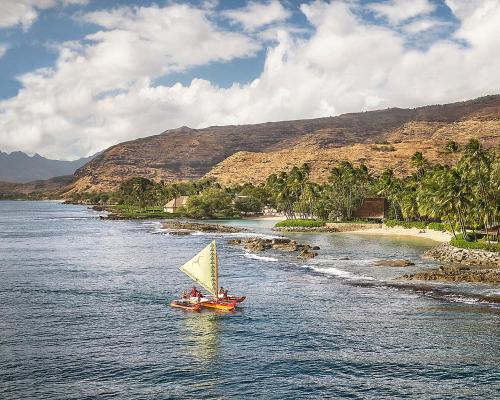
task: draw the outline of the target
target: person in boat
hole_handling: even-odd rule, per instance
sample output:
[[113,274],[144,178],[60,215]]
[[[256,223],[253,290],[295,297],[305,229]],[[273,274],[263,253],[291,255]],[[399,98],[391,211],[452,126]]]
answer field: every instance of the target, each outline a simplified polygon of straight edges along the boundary
[[197,298],[199,294],[201,294],[195,286],[193,286],[192,290],[191,288],[190,297]]
[[227,299],[228,295],[228,290],[226,290],[221,286],[218,293],[219,297],[218,295],[219,298]]
[[198,303],[200,303],[203,296],[201,292],[198,291],[197,298]]

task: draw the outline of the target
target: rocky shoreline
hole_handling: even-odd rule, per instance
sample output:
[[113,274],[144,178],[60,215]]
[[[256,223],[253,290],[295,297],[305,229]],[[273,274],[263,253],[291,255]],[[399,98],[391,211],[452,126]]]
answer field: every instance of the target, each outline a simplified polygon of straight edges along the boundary
[[236,245],[243,245],[246,250],[253,252],[259,252],[271,249],[287,252],[298,252],[300,253],[298,257],[306,259],[315,257],[319,254],[315,250],[320,250],[319,246],[311,246],[307,244],[301,244],[288,238],[276,238],[272,239],[256,238],[245,239],[247,240],[237,239],[233,239],[228,241],[229,244]]
[[196,232],[215,233],[239,233],[247,231],[245,228],[239,228],[231,226],[215,224],[188,222],[174,221],[162,222],[162,228],[166,230],[169,234],[176,235],[188,235]]
[[436,269],[409,274],[403,276],[402,279],[409,280],[432,281],[455,282],[482,283],[487,284],[496,285],[500,284],[500,268],[487,268],[479,266],[468,266],[458,265],[443,265]]
[[327,233],[350,232],[355,231],[367,230],[381,228],[383,224],[372,224],[350,223],[328,223],[323,226],[319,227],[302,227],[298,226],[286,227],[274,227],[273,230],[280,232],[304,232]]
[[500,254],[481,250],[463,249],[452,246],[446,243],[443,243],[425,252],[422,257],[443,262],[445,264],[435,269],[404,275],[399,279],[409,280],[432,281],[482,283],[487,284],[496,285],[500,284]]
[[444,262],[465,265],[473,265],[487,267],[500,268],[500,253],[492,252],[483,250],[465,249],[452,246],[446,243],[443,243],[427,251],[423,255],[422,257]]

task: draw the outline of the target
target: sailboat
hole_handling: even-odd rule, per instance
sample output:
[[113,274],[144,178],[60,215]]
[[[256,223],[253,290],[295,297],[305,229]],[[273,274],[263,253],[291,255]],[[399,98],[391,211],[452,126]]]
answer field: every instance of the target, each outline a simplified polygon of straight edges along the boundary
[[237,303],[244,300],[244,297],[219,298],[218,289],[218,272],[219,264],[216,249],[216,242],[214,240],[195,256],[184,264],[180,269],[183,272],[209,292],[213,297],[209,298],[191,299],[191,303],[200,304],[202,308],[209,308],[226,311],[233,311]]

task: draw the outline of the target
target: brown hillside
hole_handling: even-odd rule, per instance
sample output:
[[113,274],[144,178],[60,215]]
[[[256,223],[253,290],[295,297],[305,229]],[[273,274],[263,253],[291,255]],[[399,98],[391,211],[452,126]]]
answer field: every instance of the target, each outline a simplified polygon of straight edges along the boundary
[[[72,191],[99,191],[115,189],[123,180],[135,176],[141,176],[156,180],[175,181],[202,177],[206,175],[226,184],[249,181],[261,181],[270,173],[304,162],[312,163],[313,175],[320,179],[337,160],[346,159],[356,162],[362,161],[375,168],[396,167],[403,171],[406,167],[406,159],[417,150],[423,150],[430,159],[437,160],[439,156],[436,150],[449,139],[463,142],[473,136],[481,138],[489,146],[498,145],[500,134],[500,94],[465,102],[411,109],[390,109],[379,111],[346,114],[335,117],[305,120],[274,122],[252,125],[218,126],[201,129],[180,128],[167,131],[161,134],[115,145],[75,172],[76,181]],[[393,145],[396,151],[383,151],[383,146],[375,143],[386,141]]]
[[16,183],[0,181],[0,195],[29,194],[40,194],[40,198],[52,198],[57,197],[62,193],[71,188],[74,178],[72,175],[65,175],[44,180],[40,180],[24,183]]

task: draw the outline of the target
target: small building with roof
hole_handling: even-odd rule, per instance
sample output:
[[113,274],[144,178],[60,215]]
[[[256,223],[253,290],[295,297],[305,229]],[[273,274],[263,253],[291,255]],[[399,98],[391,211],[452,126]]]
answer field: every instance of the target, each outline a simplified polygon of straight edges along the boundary
[[179,209],[185,205],[189,197],[190,196],[179,196],[170,201],[164,205],[163,210],[164,212],[169,213],[175,213],[179,212]]
[[388,215],[388,203],[387,199],[380,197],[373,197],[364,199],[360,206],[352,213],[355,218],[366,219],[375,219],[379,220],[386,219]]

